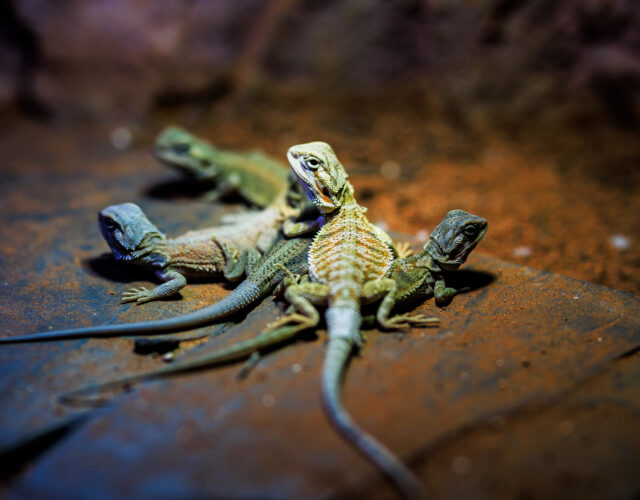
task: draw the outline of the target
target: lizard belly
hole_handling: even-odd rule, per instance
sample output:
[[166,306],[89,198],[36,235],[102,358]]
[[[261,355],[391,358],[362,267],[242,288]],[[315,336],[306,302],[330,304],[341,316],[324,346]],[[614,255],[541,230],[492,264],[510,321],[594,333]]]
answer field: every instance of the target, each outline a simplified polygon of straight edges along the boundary
[[325,225],[318,233],[315,238],[309,253],[309,268],[312,278],[317,281],[328,284],[332,290],[337,287],[346,286],[354,288],[355,293],[359,297],[361,287],[365,282],[386,276],[393,261],[393,253],[387,244],[380,240],[372,229],[370,224],[361,214],[345,214],[334,219]]

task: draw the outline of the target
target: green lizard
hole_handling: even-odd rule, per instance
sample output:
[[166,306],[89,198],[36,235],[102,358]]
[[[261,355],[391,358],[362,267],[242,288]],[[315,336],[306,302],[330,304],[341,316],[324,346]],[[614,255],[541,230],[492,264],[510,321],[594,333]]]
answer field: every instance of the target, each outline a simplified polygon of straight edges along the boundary
[[[395,305],[400,306],[420,299],[425,300],[433,296],[439,305],[447,304],[460,291],[445,285],[446,272],[453,271],[465,262],[470,253],[482,239],[487,229],[487,223],[484,219],[461,210],[451,210],[435,229],[422,251],[406,258],[397,260],[392,265],[390,278],[396,282]],[[138,383],[241,360],[291,339],[301,332],[300,325],[280,327],[251,339],[165,367],[88,387],[60,396],[63,402],[76,403],[80,399],[104,391],[124,388]],[[368,324],[375,324],[376,318],[380,324],[389,325],[388,319],[391,311],[388,301],[384,307],[381,303],[375,316],[366,316],[363,321]],[[415,321],[416,316],[398,315],[392,318],[391,324],[396,327],[402,327]],[[419,324],[426,326],[437,326],[440,322],[435,318],[423,317]],[[402,488],[406,493],[419,494],[419,485],[411,484],[411,488]],[[284,281],[290,283],[296,279],[292,277]]]
[[289,191],[292,184],[289,170],[286,165],[259,152],[238,152],[221,150],[178,127],[168,127],[158,135],[154,145],[154,156],[163,163],[197,180],[217,182],[216,189],[206,196],[211,199],[237,193],[244,199],[252,204],[262,208],[281,201]]
[[91,327],[45,332],[28,335],[15,336],[0,339],[0,344],[5,344],[68,339],[92,337],[107,337],[131,335],[154,334],[184,330],[215,322],[239,312],[247,311],[272,292],[287,275],[282,266],[302,274],[306,272],[306,255],[311,239],[301,237],[287,240],[280,238],[249,272],[247,278],[243,281],[221,301],[208,307],[176,317],[146,322],[97,326]]

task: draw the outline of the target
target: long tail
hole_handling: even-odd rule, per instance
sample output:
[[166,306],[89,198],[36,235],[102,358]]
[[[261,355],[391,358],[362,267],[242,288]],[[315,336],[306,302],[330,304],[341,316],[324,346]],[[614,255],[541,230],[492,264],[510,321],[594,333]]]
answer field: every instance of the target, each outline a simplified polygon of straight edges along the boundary
[[[353,324],[359,325],[359,314],[352,309],[352,316],[357,315],[349,321],[346,320],[346,309],[337,315],[328,314],[327,319],[329,334],[329,340],[322,375],[322,390],[323,406],[328,417],[337,430],[361,452],[365,457],[376,465],[394,484],[407,498],[417,499],[424,498],[424,491],[419,481],[403,463],[389,450],[372,436],[358,426],[344,408],[341,401],[340,387],[343,373],[354,346]],[[332,324],[338,315],[341,316],[339,330],[332,330]],[[352,328],[347,328],[350,323]]]
[[188,329],[217,321],[243,309],[263,298],[270,291],[262,292],[256,284],[245,280],[222,300],[211,306],[196,311],[172,318],[144,322],[98,326],[45,332],[27,335],[17,336],[0,339],[0,345],[9,344],[95,337],[108,337],[147,334],[158,334]]
[[206,353],[182,362],[156,370],[142,373],[87,387],[58,396],[62,402],[74,402],[79,398],[90,396],[106,391],[124,388],[140,382],[152,380],[224,364],[243,359],[255,352],[284,342],[292,338],[302,329],[296,325],[281,328],[213,352]]

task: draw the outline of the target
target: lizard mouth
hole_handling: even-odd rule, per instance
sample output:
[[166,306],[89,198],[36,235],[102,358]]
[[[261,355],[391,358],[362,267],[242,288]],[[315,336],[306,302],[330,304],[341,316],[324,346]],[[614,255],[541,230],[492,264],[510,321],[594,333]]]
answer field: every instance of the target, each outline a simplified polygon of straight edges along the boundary
[[299,156],[295,156],[289,152],[289,159],[292,166],[292,170],[298,182],[303,188],[308,198],[323,212],[330,212],[338,208],[340,204],[327,187],[322,185],[316,177],[311,174],[309,179],[302,173],[304,168]]

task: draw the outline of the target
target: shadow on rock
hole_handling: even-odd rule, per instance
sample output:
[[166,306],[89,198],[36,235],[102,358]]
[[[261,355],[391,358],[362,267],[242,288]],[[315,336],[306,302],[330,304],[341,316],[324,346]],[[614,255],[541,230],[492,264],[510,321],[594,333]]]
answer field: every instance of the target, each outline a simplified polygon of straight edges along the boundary
[[130,283],[136,281],[149,281],[153,279],[153,273],[138,266],[116,261],[112,254],[106,253],[96,257],[89,258],[82,261],[82,267],[92,275],[114,282],[123,283]]
[[483,271],[465,269],[445,274],[445,280],[448,287],[452,287],[458,289],[466,289],[470,291],[478,290],[487,286],[494,282],[496,278],[493,274]]
[[90,414],[84,413],[85,414],[75,415],[49,425],[32,433],[21,437],[13,444],[5,448],[0,449],[0,479],[4,480],[8,479],[17,474],[35,460],[42,455],[53,448],[71,434],[80,428],[82,424],[88,420]]

